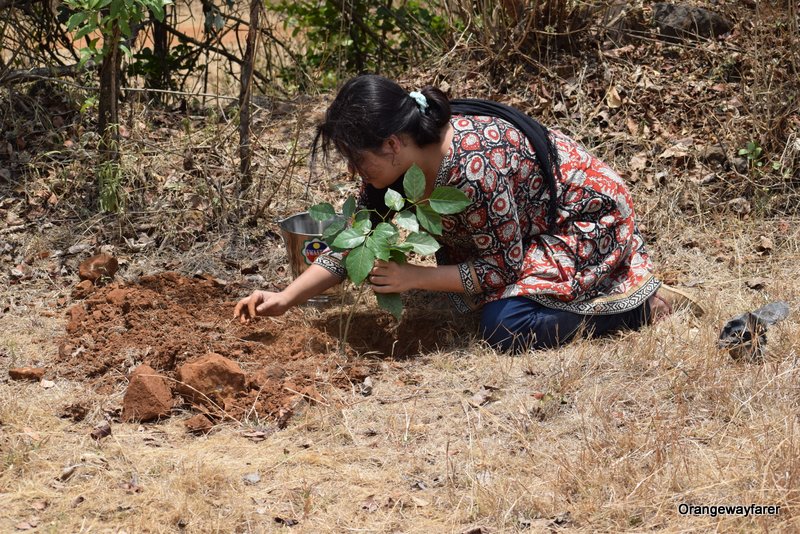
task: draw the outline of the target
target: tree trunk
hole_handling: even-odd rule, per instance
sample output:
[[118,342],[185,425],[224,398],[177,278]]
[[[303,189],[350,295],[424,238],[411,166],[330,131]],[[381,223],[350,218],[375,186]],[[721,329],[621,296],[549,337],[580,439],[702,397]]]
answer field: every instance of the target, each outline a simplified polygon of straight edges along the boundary
[[[153,53],[157,61],[157,70],[146,81],[146,86],[151,88],[162,89],[170,89],[170,74],[167,63],[168,54],[169,52],[167,26],[166,22],[159,22],[155,17],[151,15],[151,19],[153,24]],[[158,101],[161,101],[161,95],[157,94]],[[168,12],[169,6],[166,6],[164,12]]]
[[251,0],[250,7],[250,22],[248,30],[246,51],[242,64],[241,86],[239,102],[240,112],[240,181],[239,194],[240,196],[252,185],[252,154],[250,138],[251,108],[250,101],[258,35],[259,31],[259,20],[261,7],[263,0]]
[[121,34],[119,26],[115,24],[110,38],[106,46],[106,51],[100,69],[100,85],[98,126],[101,139],[101,144],[100,148],[103,161],[110,162],[119,162],[119,124],[117,103],[120,89],[120,78],[121,52],[119,48]]

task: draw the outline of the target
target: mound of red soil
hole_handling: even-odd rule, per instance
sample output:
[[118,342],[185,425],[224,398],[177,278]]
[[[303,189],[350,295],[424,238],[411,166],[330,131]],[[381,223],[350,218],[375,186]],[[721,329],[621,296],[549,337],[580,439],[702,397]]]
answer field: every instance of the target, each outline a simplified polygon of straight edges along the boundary
[[[109,391],[128,378],[129,374],[137,365],[146,364],[170,381],[172,390],[182,395],[185,401],[214,416],[240,418],[252,411],[259,416],[283,419],[299,398],[321,399],[319,390],[323,384],[343,385],[361,381],[369,374],[371,364],[351,354],[346,358],[338,354],[338,342],[324,327],[307,325],[300,310],[293,310],[281,317],[264,319],[245,326],[231,318],[235,300],[231,298],[231,286],[211,278],[188,278],[169,272],[143,277],[135,284],[114,283],[93,292],[90,297],[68,309],[67,333],[59,347],[59,375],[89,380],[100,390]],[[212,367],[225,375],[222,387],[205,375]]]

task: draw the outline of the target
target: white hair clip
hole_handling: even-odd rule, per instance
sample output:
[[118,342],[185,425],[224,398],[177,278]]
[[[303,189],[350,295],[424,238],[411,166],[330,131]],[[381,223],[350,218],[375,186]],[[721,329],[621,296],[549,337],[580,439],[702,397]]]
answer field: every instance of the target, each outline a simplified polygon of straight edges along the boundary
[[410,97],[415,100],[420,111],[424,114],[427,110],[430,107],[426,98],[421,92],[414,91],[409,93]]

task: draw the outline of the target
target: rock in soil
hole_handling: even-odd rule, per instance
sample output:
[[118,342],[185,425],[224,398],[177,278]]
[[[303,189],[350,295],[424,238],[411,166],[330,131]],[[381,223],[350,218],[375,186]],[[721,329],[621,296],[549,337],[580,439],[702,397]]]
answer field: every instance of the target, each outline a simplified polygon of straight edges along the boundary
[[178,391],[190,400],[202,404],[207,404],[212,401],[228,398],[233,396],[237,393],[245,390],[246,376],[237,363],[216,353],[209,353],[197,359],[181,366],[178,371]]
[[194,434],[206,434],[212,430],[213,424],[205,414],[198,414],[184,421],[187,431]]
[[95,282],[102,278],[112,278],[118,269],[118,262],[115,257],[105,253],[101,253],[84,260],[79,266],[79,278],[82,280],[88,280]]
[[45,372],[44,368],[23,367],[21,368],[12,368],[8,371],[11,379],[16,380],[24,380],[37,381],[41,380]]
[[81,300],[87,297],[94,292],[95,288],[94,283],[90,280],[84,280],[74,286],[71,292],[71,297],[76,300]]
[[145,422],[169,415],[173,404],[172,394],[166,378],[144,363],[137,367],[132,374],[129,384],[123,399],[122,421],[133,421]]

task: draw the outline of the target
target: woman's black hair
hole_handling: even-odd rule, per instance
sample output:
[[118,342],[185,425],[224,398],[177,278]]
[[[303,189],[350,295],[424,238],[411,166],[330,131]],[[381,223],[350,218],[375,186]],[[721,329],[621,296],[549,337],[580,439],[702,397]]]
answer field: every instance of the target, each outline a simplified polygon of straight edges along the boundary
[[352,164],[357,164],[363,151],[374,151],[380,148],[385,140],[393,135],[406,134],[420,147],[441,141],[443,130],[451,116],[449,100],[443,92],[432,86],[423,87],[420,92],[425,96],[428,105],[425,110],[397,83],[379,75],[360,75],[349,80],[343,85],[327,110],[324,120],[317,127],[317,132],[312,145],[312,166],[320,151],[327,161],[333,148]]

